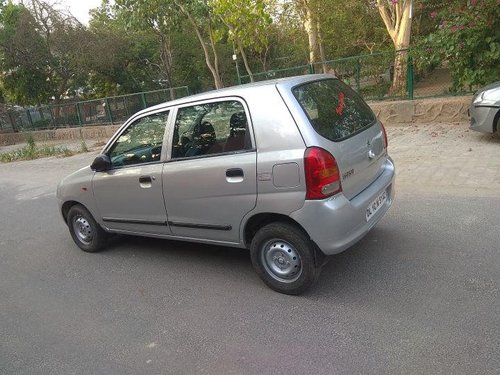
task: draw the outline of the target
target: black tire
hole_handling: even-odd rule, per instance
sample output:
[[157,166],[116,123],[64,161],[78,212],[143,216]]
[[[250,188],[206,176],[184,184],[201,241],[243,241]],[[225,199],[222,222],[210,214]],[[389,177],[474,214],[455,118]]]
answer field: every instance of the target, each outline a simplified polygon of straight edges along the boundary
[[257,232],[252,241],[250,249],[252,263],[254,268],[261,279],[272,289],[281,293],[294,295],[298,295],[308,289],[318,278],[320,270],[315,261],[315,246],[312,242],[299,228],[287,223],[276,222],[266,225]]
[[496,133],[497,136],[500,136],[500,110],[496,115],[494,121],[494,132],[492,133]]
[[89,252],[95,252],[100,250],[105,247],[108,235],[96,221],[87,209],[81,205],[75,205],[70,208],[67,217],[67,223],[71,236],[78,247],[84,251]]

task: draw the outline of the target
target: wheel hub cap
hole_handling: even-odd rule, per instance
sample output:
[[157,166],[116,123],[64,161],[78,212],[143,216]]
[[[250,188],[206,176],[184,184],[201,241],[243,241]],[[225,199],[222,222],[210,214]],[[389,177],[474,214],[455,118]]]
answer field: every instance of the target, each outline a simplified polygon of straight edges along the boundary
[[264,266],[271,276],[280,281],[291,282],[295,280],[300,276],[301,270],[301,261],[298,253],[293,246],[282,240],[276,240],[267,242],[263,249],[262,258]]
[[73,223],[73,228],[76,235],[80,241],[87,244],[91,242],[92,238],[92,229],[89,222],[83,217],[76,217]]

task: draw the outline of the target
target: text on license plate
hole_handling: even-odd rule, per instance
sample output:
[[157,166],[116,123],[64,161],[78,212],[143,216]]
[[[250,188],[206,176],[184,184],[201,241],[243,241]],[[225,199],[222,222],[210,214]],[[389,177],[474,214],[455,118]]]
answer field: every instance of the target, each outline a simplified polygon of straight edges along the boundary
[[387,192],[385,191],[377,197],[371,204],[369,204],[366,210],[366,221],[369,221],[382,206],[383,206],[387,199]]

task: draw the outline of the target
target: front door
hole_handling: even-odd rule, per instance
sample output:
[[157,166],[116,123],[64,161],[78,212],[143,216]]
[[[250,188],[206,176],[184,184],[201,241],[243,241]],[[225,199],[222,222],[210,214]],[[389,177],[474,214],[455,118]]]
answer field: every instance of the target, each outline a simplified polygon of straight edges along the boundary
[[116,231],[133,233],[170,234],[167,223],[167,215],[163,199],[162,180],[161,176],[163,165],[162,148],[165,130],[168,119],[168,112],[161,112],[142,117],[132,122],[106,151],[112,161],[112,168],[104,172],[96,172],[93,179],[93,190],[100,216],[106,227]]
[[172,234],[180,237],[238,243],[240,239],[240,224],[244,216],[256,206],[256,151],[254,147],[248,122],[248,116],[243,103],[239,100],[226,100],[179,107],[175,123],[170,160],[163,166],[163,188],[166,205],[169,215],[168,219]]

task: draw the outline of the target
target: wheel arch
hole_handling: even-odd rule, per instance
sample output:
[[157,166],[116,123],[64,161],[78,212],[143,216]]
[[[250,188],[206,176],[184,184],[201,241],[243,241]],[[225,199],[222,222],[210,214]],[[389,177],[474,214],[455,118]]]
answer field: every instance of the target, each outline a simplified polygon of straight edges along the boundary
[[267,225],[274,222],[280,222],[292,225],[302,232],[311,242],[314,247],[314,256],[316,264],[320,265],[324,263],[326,259],[325,255],[311,238],[305,229],[297,222],[288,216],[287,215],[272,213],[260,213],[251,217],[246,223],[244,229],[244,244],[248,249],[254,237],[258,230]]
[[81,205],[86,208],[82,203],[74,200],[70,200],[65,202],[64,202],[61,207],[61,211],[64,221],[67,222],[68,214],[68,213],[71,208],[72,207],[76,205]]
[[500,122],[500,109],[499,109],[496,114],[493,121],[493,133],[495,133],[499,132],[500,135],[500,128],[499,130],[498,126]]
[[254,237],[258,230],[267,225],[274,222],[282,222],[287,223],[293,225],[297,227],[302,231],[309,237],[307,233],[301,225],[286,215],[273,213],[260,213],[253,216],[246,222],[244,230],[244,243],[246,247],[249,247]]

